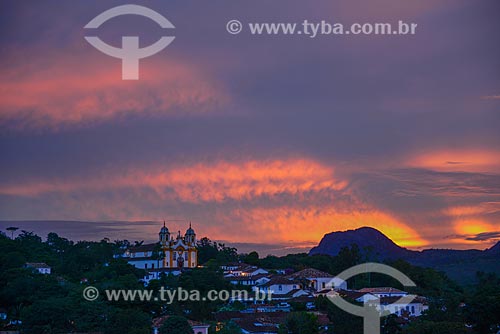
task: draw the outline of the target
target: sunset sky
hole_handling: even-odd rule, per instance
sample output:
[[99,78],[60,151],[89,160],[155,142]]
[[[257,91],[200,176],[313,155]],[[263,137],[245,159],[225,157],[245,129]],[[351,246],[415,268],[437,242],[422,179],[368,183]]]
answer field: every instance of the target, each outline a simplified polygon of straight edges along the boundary
[[[134,1],[166,16],[177,28],[167,30],[176,40],[164,50],[140,61],[140,81],[122,81],[120,60],[104,55],[85,41],[87,22],[105,10],[128,1],[30,1],[3,0],[0,4],[0,216],[2,231],[14,220],[76,221],[61,223],[19,223],[15,226],[43,233],[52,230],[76,239],[121,238],[155,240],[162,220],[190,219],[198,235],[276,253],[314,246],[328,232],[367,226],[377,228],[402,246],[417,249],[440,247],[487,249],[500,238],[500,3],[496,0],[404,1],[397,0],[351,1],[229,1]],[[330,22],[417,22],[416,36],[254,36],[246,31],[234,36],[226,31],[226,22],[232,19],[248,22],[294,22],[326,20]],[[122,36],[139,36],[142,47],[157,41],[165,32],[156,23],[139,16],[116,17],[91,33],[118,47]],[[187,229],[184,223],[174,222],[171,229]]]

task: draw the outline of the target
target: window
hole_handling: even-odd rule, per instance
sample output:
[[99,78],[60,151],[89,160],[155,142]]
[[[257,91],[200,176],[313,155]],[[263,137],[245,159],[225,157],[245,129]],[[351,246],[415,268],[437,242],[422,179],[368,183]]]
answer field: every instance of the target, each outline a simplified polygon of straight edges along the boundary
[[147,269],[147,263],[145,263],[144,266],[145,269]]
[[415,306],[411,306],[411,313],[414,314],[415,312]]
[[323,289],[326,288],[326,283],[324,282],[322,282],[322,287]]
[[279,291],[282,291],[283,287],[282,289],[282,285],[279,285],[278,288]]
[[152,263],[151,266],[152,269],[156,268],[155,267],[154,263]]

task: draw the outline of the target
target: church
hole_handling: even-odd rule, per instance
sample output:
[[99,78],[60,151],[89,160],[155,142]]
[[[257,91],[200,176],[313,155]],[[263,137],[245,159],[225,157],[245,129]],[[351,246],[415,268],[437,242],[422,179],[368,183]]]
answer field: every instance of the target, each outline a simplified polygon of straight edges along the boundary
[[194,268],[198,265],[197,260],[196,235],[190,224],[184,235],[179,231],[176,236],[172,236],[168,228],[166,227],[165,222],[159,232],[159,241],[155,243],[136,246],[126,250],[123,257],[131,264],[138,268],[147,270],[149,274],[146,280],[159,278],[161,272],[166,273],[179,274],[183,268]]

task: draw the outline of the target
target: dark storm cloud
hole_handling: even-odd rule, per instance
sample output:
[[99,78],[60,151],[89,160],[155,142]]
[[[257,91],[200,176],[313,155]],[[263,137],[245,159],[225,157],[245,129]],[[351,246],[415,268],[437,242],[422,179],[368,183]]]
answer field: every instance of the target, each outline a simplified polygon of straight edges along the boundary
[[485,233],[480,233],[475,236],[471,237],[467,237],[466,240],[477,241],[483,241],[498,240],[500,237],[500,232],[483,232]]

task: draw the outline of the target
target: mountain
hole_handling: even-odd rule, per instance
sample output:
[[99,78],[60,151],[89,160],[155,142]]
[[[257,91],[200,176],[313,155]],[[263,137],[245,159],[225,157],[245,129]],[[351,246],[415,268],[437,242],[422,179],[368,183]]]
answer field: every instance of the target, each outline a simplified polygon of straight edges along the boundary
[[363,227],[355,230],[342,231],[329,233],[324,236],[318,245],[310,250],[309,255],[315,255],[319,254],[335,256],[339,253],[342,248],[356,244],[364,255],[369,259],[373,261],[378,261],[402,259],[414,265],[425,267],[430,267],[444,272],[451,278],[462,284],[469,284],[475,282],[476,272],[480,271],[487,272],[494,272],[500,275],[500,241],[494,246],[484,251],[474,250],[432,249],[420,251],[413,251],[399,246],[381,232],[373,228],[367,227]]
[[366,254],[379,259],[398,258],[407,257],[412,252],[399,246],[381,232],[371,227],[363,227],[358,229],[339,232],[333,232],[325,235],[317,247],[312,248],[309,253],[311,255],[320,254],[337,255],[342,248],[351,246],[353,244],[357,244],[363,253],[372,253],[370,254]]
[[500,254],[500,241],[498,242],[492,247],[486,250],[489,254]]

